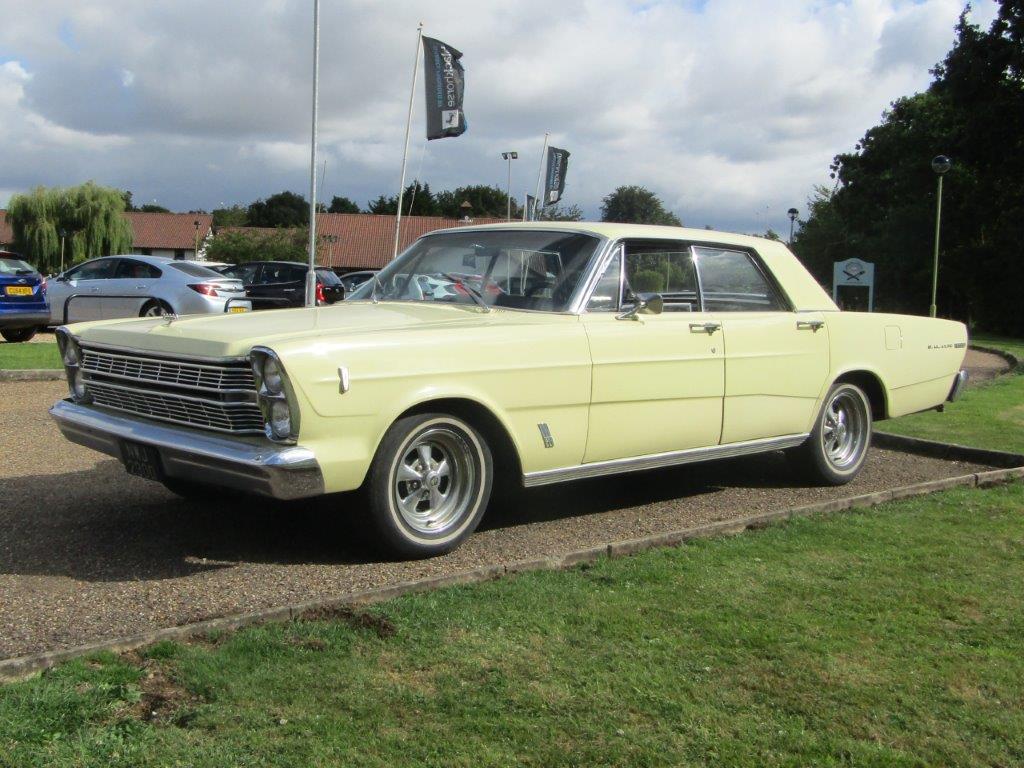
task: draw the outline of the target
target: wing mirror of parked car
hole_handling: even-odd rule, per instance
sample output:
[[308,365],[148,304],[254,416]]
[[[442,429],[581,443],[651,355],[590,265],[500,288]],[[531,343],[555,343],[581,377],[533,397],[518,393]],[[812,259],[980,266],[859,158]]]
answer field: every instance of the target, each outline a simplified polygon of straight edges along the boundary
[[624,320],[638,320],[640,314],[648,314],[655,315],[663,313],[664,301],[662,295],[658,293],[640,293],[633,296],[634,303],[632,307],[617,316],[617,319]]

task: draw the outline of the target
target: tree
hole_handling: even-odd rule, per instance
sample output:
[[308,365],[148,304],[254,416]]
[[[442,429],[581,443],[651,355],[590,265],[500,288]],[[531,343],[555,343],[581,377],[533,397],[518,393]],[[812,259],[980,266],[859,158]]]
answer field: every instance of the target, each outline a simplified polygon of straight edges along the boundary
[[[402,204],[403,208],[403,216],[413,215],[420,216],[436,216],[440,215],[438,204],[430,189],[429,184],[421,185],[417,180],[406,187],[403,196]],[[368,212],[373,214],[396,215],[398,208],[397,196],[386,197],[381,194],[376,200],[368,202]]]
[[566,206],[559,203],[554,205],[543,208],[540,213],[539,220],[546,221],[583,221],[583,215],[582,210],[575,204]]
[[119,190],[88,183],[68,188],[50,188],[38,187],[30,193],[12,196],[7,214],[13,230],[16,248],[41,270],[52,271],[60,266],[60,230],[68,232],[65,245],[65,265],[97,256],[130,252],[133,236],[130,222],[122,215],[125,211],[125,194]]
[[248,212],[247,208],[237,205],[233,205],[228,208],[215,209],[212,213],[213,219],[213,225],[215,228],[228,227],[243,227],[248,225]]
[[155,204],[145,204],[135,209],[140,212],[155,213],[168,213],[172,212],[168,208]]
[[1006,287],[1024,282],[1024,262],[1017,257],[1024,234],[1024,14],[1020,0],[1003,0],[997,17],[987,32],[969,23],[964,13],[957,24],[954,47],[933,71],[934,80],[925,92],[896,100],[884,114],[880,124],[869,129],[851,152],[838,154],[831,165],[837,188],[827,195],[816,189],[808,216],[794,239],[794,250],[823,283],[830,283],[832,262],[855,256],[876,263],[876,306],[885,310],[925,313],[930,302],[937,183],[929,161],[938,153],[953,157],[953,168],[944,178],[938,305],[941,313],[998,332],[1024,334],[1024,314],[1006,296]]
[[211,241],[206,249],[206,258],[211,261],[220,261],[234,263],[262,260],[307,261],[308,228],[301,227],[288,229],[282,228],[271,231],[229,231],[219,232]]
[[[490,217],[497,218],[505,218],[508,210],[508,195],[496,186],[482,185],[470,185],[457,188],[453,190],[440,192],[436,195],[437,215],[453,219],[463,218],[468,213],[462,206],[464,202],[469,202],[468,216],[476,218]],[[512,219],[521,218],[522,210],[513,198],[512,203]]]
[[629,186],[620,186],[612,193],[606,196],[602,202],[602,221],[609,222],[651,224],[681,226],[679,218],[673,213],[665,209],[662,201],[652,192],[641,186],[631,185]]
[[309,222],[309,204],[303,196],[289,191],[284,191],[270,196],[266,200],[260,199],[249,205],[247,218],[249,226],[258,227],[288,227],[307,226]]
[[354,214],[360,212],[359,206],[349,198],[342,196],[334,196],[328,209],[328,213],[337,213]]

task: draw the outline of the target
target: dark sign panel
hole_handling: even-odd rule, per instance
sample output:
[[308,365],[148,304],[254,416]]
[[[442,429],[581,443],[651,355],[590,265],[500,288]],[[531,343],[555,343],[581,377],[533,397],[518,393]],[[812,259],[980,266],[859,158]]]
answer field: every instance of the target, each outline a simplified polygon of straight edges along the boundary
[[436,39],[423,36],[425,93],[426,101],[426,130],[428,140],[462,135],[467,127],[463,108],[464,86],[464,71],[460,61],[462,54],[457,50]]
[[543,201],[543,206],[553,205],[560,201],[565,187],[565,178],[568,160],[570,153],[566,150],[553,147],[548,147],[547,171]]

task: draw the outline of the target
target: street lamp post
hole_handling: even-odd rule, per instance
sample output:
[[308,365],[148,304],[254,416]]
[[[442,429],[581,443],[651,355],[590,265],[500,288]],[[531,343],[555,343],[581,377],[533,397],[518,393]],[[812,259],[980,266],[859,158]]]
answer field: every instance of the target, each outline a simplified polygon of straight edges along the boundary
[[791,207],[787,213],[791,223],[789,237],[789,244],[791,247],[793,240],[795,222],[798,216],[799,211],[795,207]]
[[943,175],[951,169],[951,161],[947,156],[939,155],[934,158],[931,163],[932,170],[937,174],[937,197],[933,265],[932,287],[930,311],[930,317],[937,317],[937,280],[939,260],[940,232],[943,183]]
[[511,162],[518,159],[518,153],[515,151],[510,151],[508,152],[502,152],[502,158],[507,161],[508,167],[507,190],[507,220],[511,221]]
[[197,260],[199,259],[198,248],[199,250],[199,231],[200,223],[197,218],[194,222],[195,235],[194,238],[194,254],[193,258]]
[[61,275],[64,271],[64,269],[65,240],[69,232],[64,228],[62,228],[58,232],[61,240],[60,273]]

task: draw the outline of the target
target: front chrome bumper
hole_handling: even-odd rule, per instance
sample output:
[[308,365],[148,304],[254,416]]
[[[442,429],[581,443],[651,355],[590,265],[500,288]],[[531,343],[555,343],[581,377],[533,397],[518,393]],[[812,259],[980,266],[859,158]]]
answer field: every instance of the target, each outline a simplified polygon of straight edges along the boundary
[[956,375],[947,398],[947,402],[953,402],[958,399],[967,383],[969,376],[967,369],[961,369]]
[[122,439],[153,446],[159,453],[163,470],[168,477],[220,486],[282,499],[293,499],[324,494],[324,484],[321,470],[313,452],[300,446],[278,446],[257,438],[247,439],[204,434],[196,430],[166,426],[116,415],[96,408],[80,405],[68,400],[60,400],[49,411],[68,440],[120,459]]

